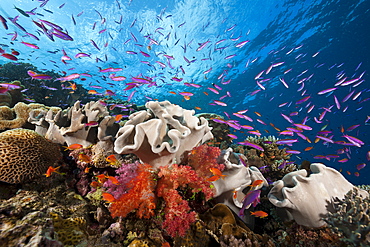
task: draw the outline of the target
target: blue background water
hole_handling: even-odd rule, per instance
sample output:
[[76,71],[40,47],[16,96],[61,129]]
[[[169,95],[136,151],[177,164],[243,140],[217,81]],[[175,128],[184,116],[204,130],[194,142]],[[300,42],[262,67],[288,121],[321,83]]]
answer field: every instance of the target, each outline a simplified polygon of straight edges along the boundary
[[[292,125],[279,114],[290,115],[294,122],[300,124],[307,115],[307,124],[314,129],[303,132],[313,143],[318,132],[327,125],[326,130],[332,131],[333,141],[347,141],[341,132],[341,125],[345,129],[355,124],[361,124],[357,129],[343,133],[358,138],[366,143],[360,147],[349,147],[347,152],[334,159],[314,159],[313,156],[335,154],[346,146],[320,142],[311,144],[298,137],[298,141],[291,148],[302,152],[292,158],[299,164],[304,159],[322,162],[337,169],[343,169],[344,176],[355,184],[368,183],[370,167],[362,169],[359,177],[354,176],[356,165],[369,162],[366,157],[369,147],[369,126],[365,122],[369,113],[369,103],[368,72],[363,73],[361,85],[338,86],[336,90],[330,93],[319,95],[319,91],[332,87],[344,73],[348,80],[358,77],[369,68],[370,5],[368,1],[348,0],[326,1],[214,1],[197,1],[193,0],[177,1],[70,1],[51,0],[47,1],[4,1],[0,2],[0,14],[6,18],[9,30],[0,27],[1,45],[4,50],[12,48],[20,52],[19,61],[29,62],[41,69],[54,70],[59,73],[88,73],[93,76],[85,81],[75,81],[88,89],[94,89],[88,86],[99,85],[104,87],[98,91],[102,93],[107,89],[116,92],[117,96],[125,99],[135,91],[131,101],[142,104],[149,99],[168,100],[188,109],[201,108],[198,112],[213,112],[225,116],[225,112],[240,123],[254,126],[263,136],[279,134],[268,123],[272,123],[281,130]],[[67,41],[56,38],[52,41],[31,21],[40,19],[50,21],[62,27],[75,40]],[[156,86],[143,85],[127,91],[123,90],[132,77],[150,76],[156,82]],[[127,76],[127,81],[114,82],[98,70],[109,67],[124,68],[117,76]],[[8,18],[12,18],[19,15],[17,22],[40,39],[35,40],[13,24]],[[253,122],[236,117],[231,114],[246,109]],[[330,109],[319,124],[313,120],[324,111],[323,107]],[[265,70],[258,80],[271,79],[262,83],[264,90],[256,84],[255,76]],[[218,95],[206,89],[214,84],[221,87]],[[35,9],[29,17],[23,16],[13,5],[25,11]],[[192,92],[191,100],[185,100],[178,92]],[[37,44],[41,49],[33,49],[24,45],[21,41]],[[279,62],[285,63],[272,69],[270,73],[265,74],[270,65]],[[72,60],[62,64],[63,49]],[[214,101],[225,95],[222,100],[227,106],[214,105]],[[235,131],[239,138],[233,142],[242,141],[247,134]],[[88,53],[91,57],[73,58],[79,52]],[[186,86],[184,82],[196,83],[203,87],[199,88]],[[342,102],[343,98],[355,89],[354,94],[346,102]],[[299,80],[311,77],[303,82],[305,87],[300,91]],[[340,100],[340,110],[335,106],[334,95]],[[297,105],[298,100],[310,95],[306,102]],[[282,78],[289,84],[287,89],[278,79]],[[250,41],[240,48],[236,47],[241,41]],[[6,58],[0,57],[0,64],[10,62]],[[100,50],[92,46],[91,39],[97,44]],[[204,49],[199,50],[200,45],[208,41]],[[313,110],[307,114],[310,105],[316,105]],[[11,41],[15,31],[18,35],[15,41]],[[173,77],[182,78],[182,82],[174,81]],[[309,151],[302,151],[309,146],[315,147]],[[173,56],[174,60],[166,58],[163,54]],[[155,40],[158,44],[150,44],[150,39]],[[145,57],[140,51],[147,53],[151,57]],[[348,162],[339,162],[344,158],[349,158]],[[258,123],[257,118],[268,124]],[[127,51],[133,51],[138,54],[128,54]],[[162,67],[157,61],[164,63],[166,67]],[[257,116],[254,111],[261,113],[261,117]],[[357,99],[353,97],[361,91]],[[286,106],[278,107],[286,101]],[[185,60],[197,60],[189,63]]]

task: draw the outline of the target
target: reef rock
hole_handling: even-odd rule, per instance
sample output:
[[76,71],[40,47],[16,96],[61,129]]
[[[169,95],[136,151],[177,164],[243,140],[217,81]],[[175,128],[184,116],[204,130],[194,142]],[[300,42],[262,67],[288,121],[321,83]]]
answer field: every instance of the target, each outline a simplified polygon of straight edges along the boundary
[[198,118],[194,116],[194,110],[186,110],[177,105],[172,104],[168,101],[159,102],[157,101],[151,101],[146,103],[146,110],[136,112],[130,115],[129,119],[124,126],[120,128],[116,136],[115,145],[114,149],[117,153],[122,154],[134,153],[144,162],[156,168],[174,163],[179,163],[181,160],[181,156],[185,151],[189,151],[196,146],[212,138],[213,136],[207,120],[203,118]]
[[[336,170],[319,163],[313,163],[310,167],[312,173],[308,176],[307,171],[303,169],[289,173],[283,177],[283,179],[275,182],[271,190],[268,195],[269,201],[277,207],[285,209],[286,213],[294,219],[300,225],[311,227],[320,227],[326,224],[322,219],[329,212],[334,213],[335,211],[333,204],[336,198],[343,199],[348,191],[352,190],[355,187],[350,183]],[[361,189],[360,193],[364,196],[368,196],[367,192]]]

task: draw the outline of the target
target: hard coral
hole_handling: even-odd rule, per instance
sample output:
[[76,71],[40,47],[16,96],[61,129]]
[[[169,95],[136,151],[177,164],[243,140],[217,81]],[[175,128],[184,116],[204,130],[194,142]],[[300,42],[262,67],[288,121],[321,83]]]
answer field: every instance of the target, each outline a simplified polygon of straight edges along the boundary
[[370,200],[368,196],[366,198],[362,197],[358,188],[354,187],[354,189],[348,192],[342,200],[338,199],[335,204],[336,212],[327,214],[324,220],[332,230],[340,236],[340,240],[347,245],[356,246],[370,246]]
[[55,163],[61,156],[59,146],[50,142],[34,131],[25,129],[13,129],[0,133],[0,180],[9,183],[20,183],[34,178],[46,172],[47,168]]

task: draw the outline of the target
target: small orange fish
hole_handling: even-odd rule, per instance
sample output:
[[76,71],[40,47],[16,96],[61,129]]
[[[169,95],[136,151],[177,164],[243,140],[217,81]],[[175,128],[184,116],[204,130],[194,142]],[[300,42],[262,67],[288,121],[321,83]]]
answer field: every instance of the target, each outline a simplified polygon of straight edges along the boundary
[[90,90],[89,89],[88,94],[96,94],[99,93],[95,90]]
[[101,186],[101,184],[96,181],[94,181],[90,183],[90,186],[94,188],[97,188]]
[[57,171],[60,167],[60,166],[53,168],[55,167],[50,166],[49,167],[45,174],[43,174],[47,177],[50,177],[53,172],[60,174],[61,174],[61,173]]
[[96,178],[97,178],[99,183],[103,183],[107,180],[107,176],[104,174],[99,174],[101,175],[97,175]]
[[237,191],[235,189],[233,192],[233,199],[237,199]]
[[215,175],[211,177],[206,179],[207,181],[212,182],[216,181],[221,178],[220,177],[220,176]]
[[121,120],[123,116],[122,114],[119,114],[115,116],[115,120],[116,122]]
[[197,110],[201,110],[201,108],[196,106],[197,107],[193,107]]
[[75,91],[76,89],[77,91],[77,87],[76,83],[70,83],[71,85],[71,89]]
[[257,211],[253,212],[250,212],[252,216],[253,215],[257,217],[264,218],[268,216],[268,214],[266,212],[262,211]]
[[82,162],[89,163],[91,162],[91,159],[88,155],[81,153],[78,155],[78,160]]
[[253,188],[255,188],[263,183],[263,180],[257,180],[253,181],[254,182],[250,185],[247,185]]
[[72,144],[67,147],[64,148],[67,148],[63,151],[70,150],[74,150],[79,149],[84,147],[80,144]]
[[113,155],[108,155],[110,156],[106,157],[106,161],[112,164],[119,162],[118,161],[115,154],[111,154]]
[[172,91],[169,91],[169,93],[176,95],[176,92]]
[[190,96],[184,95],[186,96],[183,96],[185,100],[190,100]]
[[104,200],[110,203],[114,202],[115,200],[114,196],[108,193],[103,192],[102,194],[103,200]]
[[169,243],[167,242],[164,243],[163,242],[161,247],[171,247]]
[[223,175],[221,171],[219,169],[215,168],[210,168],[210,172],[211,171],[213,175],[221,177],[223,180],[225,176],[226,176],[228,175]]
[[119,182],[115,177],[111,176],[106,176],[106,178],[108,178],[113,184],[117,185],[121,184]]
[[307,147],[303,150],[305,151],[309,151],[313,149],[315,147],[311,146],[309,147]]
[[206,96],[210,95],[206,92],[203,92]]
[[258,116],[261,117],[262,116],[259,112],[255,111],[254,113]]

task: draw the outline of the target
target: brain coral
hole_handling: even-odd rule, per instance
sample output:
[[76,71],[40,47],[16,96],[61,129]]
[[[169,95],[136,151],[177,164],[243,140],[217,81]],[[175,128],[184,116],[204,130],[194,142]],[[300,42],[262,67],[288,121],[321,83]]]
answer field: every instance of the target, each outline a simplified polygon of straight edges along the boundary
[[50,142],[43,137],[32,130],[22,129],[13,129],[0,133],[0,180],[9,183],[20,183],[29,180],[46,172],[48,167],[54,164],[61,155],[58,145]]

